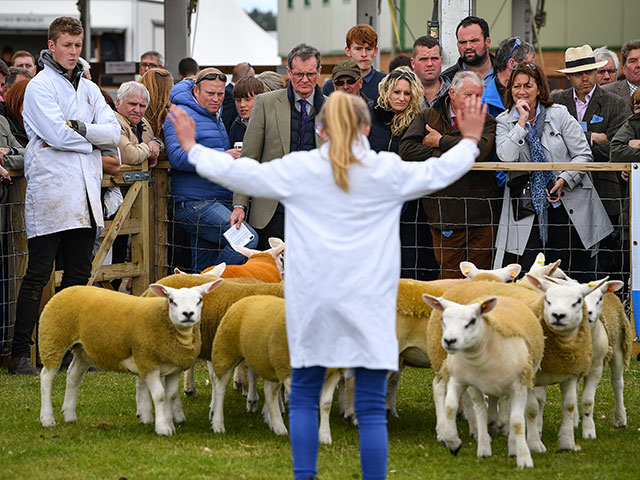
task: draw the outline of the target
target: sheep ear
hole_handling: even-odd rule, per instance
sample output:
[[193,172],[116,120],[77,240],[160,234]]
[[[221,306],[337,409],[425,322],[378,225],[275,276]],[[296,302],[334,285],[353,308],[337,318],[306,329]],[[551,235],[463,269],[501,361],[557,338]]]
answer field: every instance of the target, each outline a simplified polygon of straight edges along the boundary
[[274,258],[281,254],[284,250],[285,249],[285,245],[286,244],[282,243],[280,245],[272,246],[272,248],[268,250],[268,251]]
[[203,296],[208,293],[209,293],[219,286],[223,281],[222,277],[220,279],[207,283],[206,283],[194,288],[198,288],[198,289],[201,293]]
[[260,251],[251,249],[243,246],[231,244],[231,247],[236,251],[246,257],[249,258],[254,255],[258,253],[262,253]]
[[187,273],[181,270],[177,267],[175,267],[174,270],[174,274],[185,274]]
[[498,301],[497,297],[491,297],[486,299],[481,303],[480,308],[481,313],[484,314],[488,313],[493,310],[496,306]]
[[436,310],[443,311],[449,305],[446,305],[447,301],[441,298],[436,297],[425,293],[422,295],[423,301],[433,309]]
[[149,285],[149,288],[151,292],[160,297],[162,297],[166,298],[169,296],[169,292],[170,288],[160,284],[154,283]]
[[[551,264],[550,264],[545,267],[544,274],[550,276],[554,274],[559,267],[561,263],[561,259],[557,260]],[[563,274],[564,276],[564,272],[562,272]]]
[[501,273],[500,278],[505,282],[512,281],[516,279],[520,273],[522,269],[521,265],[517,264],[518,263],[514,263],[508,265],[502,269],[501,268]]
[[616,291],[620,290],[624,286],[624,282],[619,280],[612,280],[605,283],[605,284],[600,287],[604,294],[605,293],[613,293]]
[[609,277],[608,276],[603,279],[598,281],[589,282],[588,284],[581,284],[580,286],[583,297],[588,295],[597,289],[601,289],[603,292],[607,289],[602,290],[602,288],[607,282]]
[[219,264],[204,270],[202,273],[204,274],[211,275],[222,276],[222,275],[226,269],[226,264],[227,263],[223,262]]
[[473,278],[476,274],[477,276],[478,271],[477,267],[471,262],[465,261],[461,262],[460,263],[459,268],[463,275],[467,278]]
[[525,276],[525,278],[536,288],[544,292],[551,286],[554,285],[549,282],[536,276],[529,273],[528,272]]
[[281,245],[284,245],[284,241],[277,237],[270,237],[268,240],[269,245],[273,248],[277,247]]

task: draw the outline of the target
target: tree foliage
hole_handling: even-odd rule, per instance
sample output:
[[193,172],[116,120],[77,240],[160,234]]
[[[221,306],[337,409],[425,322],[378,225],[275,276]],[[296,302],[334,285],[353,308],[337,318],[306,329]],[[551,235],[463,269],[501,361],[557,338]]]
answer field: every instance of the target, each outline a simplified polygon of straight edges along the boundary
[[255,8],[251,11],[246,13],[260,26],[266,31],[273,31],[277,30],[277,18],[272,11],[262,11]]

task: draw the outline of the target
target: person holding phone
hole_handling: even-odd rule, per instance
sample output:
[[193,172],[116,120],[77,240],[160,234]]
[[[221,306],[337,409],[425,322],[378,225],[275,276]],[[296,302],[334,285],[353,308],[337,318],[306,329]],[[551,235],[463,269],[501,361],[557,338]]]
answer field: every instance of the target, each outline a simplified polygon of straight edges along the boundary
[[[532,265],[538,252],[543,251],[549,263],[561,258],[563,268],[568,270],[571,277],[581,281],[591,281],[595,275],[595,253],[598,242],[611,233],[613,228],[588,172],[539,170],[531,172],[510,171],[505,190],[496,243],[497,252],[495,266],[517,262],[527,268]],[[570,115],[566,107],[552,102],[546,77],[535,64],[521,63],[512,71],[505,93],[505,111],[497,117],[496,138],[497,155],[502,162],[590,162],[594,158],[578,121]],[[532,207],[525,213],[519,208],[528,202]],[[521,203],[511,201],[512,195],[520,197]]]
[[359,425],[362,479],[385,479],[388,447],[385,405],[386,374],[398,368],[398,348],[395,331],[397,290],[400,273],[400,242],[398,226],[402,204],[406,201],[441,189],[460,178],[471,168],[478,153],[477,144],[482,134],[486,110],[478,97],[468,99],[464,111],[459,112],[459,124],[464,140],[440,157],[421,162],[404,162],[394,153],[372,151],[366,138],[370,128],[369,110],[362,98],[336,91],[329,98],[319,115],[319,133],[326,141],[319,149],[294,152],[264,164],[244,156],[234,161],[230,155],[196,144],[193,121],[179,108],[173,107],[170,116],[183,149],[199,174],[232,190],[281,201],[286,211],[285,221],[287,278],[285,285],[285,308],[292,377],[289,406],[290,432],[295,480],[315,478],[318,449],[318,404],[326,367],[352,368],[355,372],[355,410]]

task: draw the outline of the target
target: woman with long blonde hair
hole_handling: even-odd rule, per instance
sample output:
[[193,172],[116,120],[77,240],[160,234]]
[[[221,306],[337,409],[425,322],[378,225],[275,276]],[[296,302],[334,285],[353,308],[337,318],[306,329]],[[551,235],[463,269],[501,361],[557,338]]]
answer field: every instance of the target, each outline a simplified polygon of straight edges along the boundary
[[398,154],[399,142],[404,133],[420,111],[424,102],[424,92],[421,82],[410,68],[402,66],[395,69],[378,84],[379,94],[376,104],[370,104],[371,116],[371,131],[369,137],[371,148],[375,151],[390,151]]
[[402,202],[442,189],[470,170],[478,151],[476,144],[482,134],[484,114],[479,97],[468,100],[459,122],[465,140],[441,156],[425,162],[403,162],[396,154],[372,152],[366,138],[370,128],[368,110],[362,98],[334,91],[325,103],[319,117],[319,133],[326,141],[319,149],[290,153],[282,158],[263,163],[244,157],[235,160],[229,155],[196,144],[193,120],[178,107],[173,107],[170,116],[182,147],[199,175],[237,192],[281,201],[286,209],[285,226],[287,278],[285,285],[286,328],[292,370],[289,408],[290,432],[295,479],[315,478],[318,449],[318,405],[327,367],[352,368],[355,372],[355,411],[359,427],[362,479],[385,479],[388,447],[385,405],[386,373],[398,369],[398,348],[395,329],[398,282],[400,275],[400,243],[398,226]]
[[150,101],[144,116],[150,122],[154,134],[164,142],[164,135],[163,126],[169,111],[170,104],[169,93],[174,84],[172,75],[167,70],[158,68],[152,68],[143,74],[139,81],[148,89],[150,96]]

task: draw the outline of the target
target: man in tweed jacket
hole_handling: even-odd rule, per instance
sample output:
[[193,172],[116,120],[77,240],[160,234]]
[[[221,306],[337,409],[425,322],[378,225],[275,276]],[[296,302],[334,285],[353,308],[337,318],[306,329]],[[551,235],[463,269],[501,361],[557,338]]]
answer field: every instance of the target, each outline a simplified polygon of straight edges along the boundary
[[[625,103],[622,98],[606,91],[596,84],[597,69],[607,62],[596,62],[590,46],[586,45],[582,47],[567,49],[565,54],[566,68],[558,71],[566,74],[572,86],[552,97],[555,102],[566,106],[569,112],[581,125],[596,162],[609,162],[610,141],[625,120]],[[619,252],[621,245],[620,240],[622,191],[619,173],[612,171],[593,171],[592,176],[594,185],[598,193],[614,227],[614,232],[600,243],[601,250],[598,256],[599,273],[612,273],[616,267],[613,263],[614,252]]]

